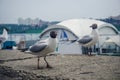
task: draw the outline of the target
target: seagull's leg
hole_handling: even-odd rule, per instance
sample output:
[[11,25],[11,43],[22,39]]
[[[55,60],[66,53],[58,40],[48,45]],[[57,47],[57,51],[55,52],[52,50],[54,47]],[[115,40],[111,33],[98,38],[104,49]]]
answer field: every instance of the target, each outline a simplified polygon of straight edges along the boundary
[[47,65],[46,67],[48,68],[52,68],[49,64],[46,59],[46,55],[44,58],[44,59]]
[[2,48],[2,42],[0,40],[0,51]]
[[89,56],[91,56],[92,49],[93,48],[89,47]]
[[39,64],[40,56],[38,56],[38,62],[37,67],[39,70]]

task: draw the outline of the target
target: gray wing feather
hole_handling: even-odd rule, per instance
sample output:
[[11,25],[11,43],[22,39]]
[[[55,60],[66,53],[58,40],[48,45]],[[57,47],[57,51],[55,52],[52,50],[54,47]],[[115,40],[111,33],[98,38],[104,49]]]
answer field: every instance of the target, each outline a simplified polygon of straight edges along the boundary
[[6,39],[4,37],[0,37],[0,43],[4,41]]
[[85,36],[77,42],[80,42],[78,43],[85,44],[91,41],[92,39],[93,38],[89,36]]
[[46,44],[43,44],[39,45],[33,45],[30,49],[31,52],[39,52],[45,49],[47,46]]

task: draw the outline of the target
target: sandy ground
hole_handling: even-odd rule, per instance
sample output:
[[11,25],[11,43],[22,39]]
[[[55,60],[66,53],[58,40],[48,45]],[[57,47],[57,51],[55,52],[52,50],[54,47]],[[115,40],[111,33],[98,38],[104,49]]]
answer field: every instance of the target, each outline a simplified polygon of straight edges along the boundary
[[[43,59],[44,58],[40,58],[40,69],[37,69],[37,60],[36,56],[26,53],[18,51],[19,50],[0,50],[0,80],[27,80],[27,78],[29,78],[28,80],[120,80],[120,57],[114,56],[103,56],[97,55],[93,56],[81,55],[60,55],[48,56],[47,59],[49,63],[50,63],[53,68],[51,69],[46,68],[46,65]],[[24,75],[25,76],[20,78],[20,76],[20,75]],[[31,75],[33,76],[31,79]],[[11,74],[12,72],[13,74],[13,75]],[[15,75],[18,74],[17,76]],[[19,77],[19,78],[15,78],[18,77]],[[42,75],[42,79],[41,78]]]

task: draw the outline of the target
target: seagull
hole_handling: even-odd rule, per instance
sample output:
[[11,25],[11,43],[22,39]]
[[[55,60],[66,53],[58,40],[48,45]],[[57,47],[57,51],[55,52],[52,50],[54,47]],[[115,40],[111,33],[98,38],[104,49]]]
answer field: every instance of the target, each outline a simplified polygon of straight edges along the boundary
[[3,29],[3,32],[1,36],[0,34],[0,44],[2,47],[2,43],[6,41],[8,38],[8,33],[6,29]]
[[95,45],[97,43],[98,39],[98,34],[96,30],[97,28],[97,24],[93,24],[90,26],[92,29],[92,31],[90,35],[86,35],[84,36],[80,39],[78,41],[82,46],[87,47],[88,47],[88,48],[90,51],[90,56],[91,54],[91,46]]
[[38,57],[38,62],[37,67],[39,70],[39,63],[40,57],[44,57],[44,61],[46,62],[47,66],[45,67],[50,68],[52,68],[49,64],[46,59],[47,54],[55,51],[57,44],[57,37],[56,39],[57,35],[57,32],[55,31],[51,31],[49,36],[50,37],[45,40],[42,40],[37,42],[28,49],[32,52],[33,55],[37,55]]

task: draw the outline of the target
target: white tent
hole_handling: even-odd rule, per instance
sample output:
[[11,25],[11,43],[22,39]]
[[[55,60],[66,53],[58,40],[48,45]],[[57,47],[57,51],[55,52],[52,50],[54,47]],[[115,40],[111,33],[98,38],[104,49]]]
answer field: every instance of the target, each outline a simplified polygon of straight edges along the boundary
[[114,36],[106,40],[105,43],[109,43],[107,44],[113,43],[117,45],[118,46],[120,46],[120,36],[119,35],[115,35],[117,36]]
[[50,26],[41,33],[40,38],[41,39],[48,37],[50,31],[52,30],[56,30],[58,33],[58,37],[59,41],[57,50],[59,53],[68,54],[82,54],[82,49],[81,45],[80,45],[76,43],[70,43],[70,42],[82,37],[82,36],[91,34],[92,28],[91,30],[90,26],[95,23],[98,25],[98,29],[97,30],[99,34],[99,42],[97,43],[97,47],[101,46],[105,41],[108,36],[110,37],[118,35],[118,30],[112,25],[108,23],[103,22],[98,20],[90,19],[72,19],[70,20],[66,20],[61,22],[56,25],[54,25]]
[[120,46],[120,35],[115,35],[117,36],[111,37],[111,39],[116,45]]

